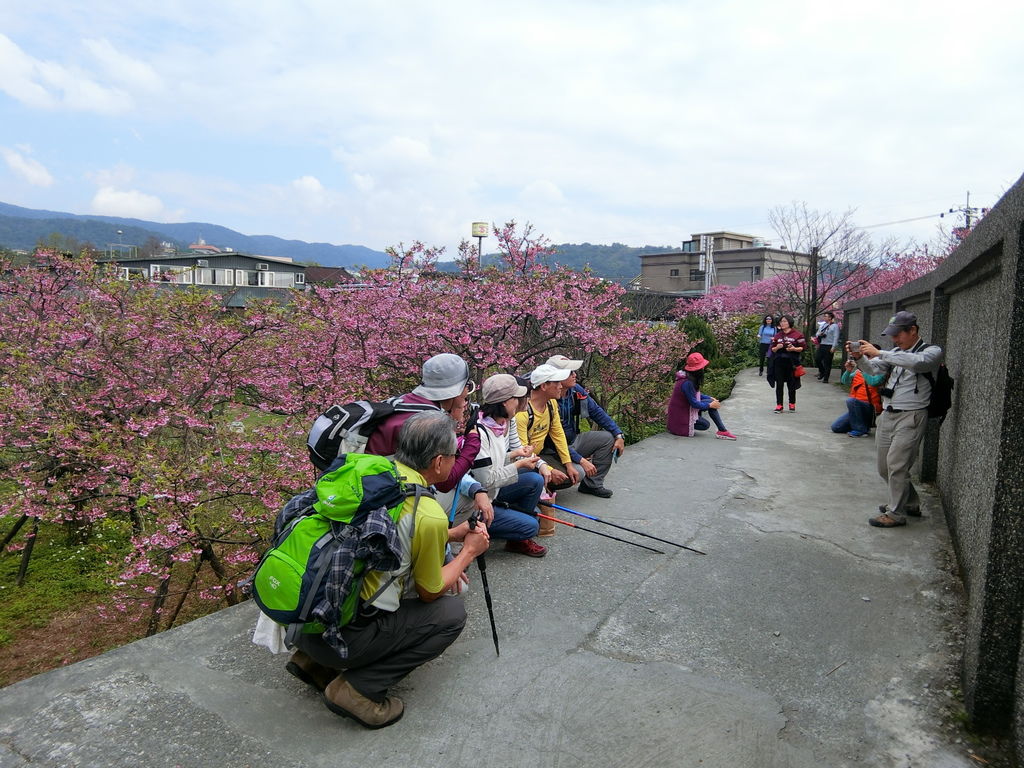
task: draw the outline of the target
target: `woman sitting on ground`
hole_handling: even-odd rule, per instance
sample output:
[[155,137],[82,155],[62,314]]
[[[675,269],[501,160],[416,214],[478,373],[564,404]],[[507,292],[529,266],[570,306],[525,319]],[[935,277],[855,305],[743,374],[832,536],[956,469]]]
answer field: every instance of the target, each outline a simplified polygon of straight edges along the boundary
[[548,549],[532,540],[538,534],[539,522],[535,512],[545,481],[535,469],[539,460],[531,446],[521,446],[513,420],[516,413],[525,407],[527,390],[510,374],[496,374],[485,380],[482,387],[483,404],[476,424],[480,439],[480,449],[470,474],[462,481],[456,517],[471,514],[473,506],[472,494],[485,492],[493,506],[493,519],[486,521],[491,538],[507,540],[505,550],[533,557],[543,557]]
[[703,415],[708,414],[717,427],[716,438],[736,441],[737,437],[727,430],[719,412],[720,401],[700,392],[704,377],[705,369],[710,362],[699,353],[692,353],[686,359],[683,369],[676,373],[677,382],[669,403],[667,419],[667,428],[670,433],[682,436],[693,436],[694,431],[707,431],[710,425]]

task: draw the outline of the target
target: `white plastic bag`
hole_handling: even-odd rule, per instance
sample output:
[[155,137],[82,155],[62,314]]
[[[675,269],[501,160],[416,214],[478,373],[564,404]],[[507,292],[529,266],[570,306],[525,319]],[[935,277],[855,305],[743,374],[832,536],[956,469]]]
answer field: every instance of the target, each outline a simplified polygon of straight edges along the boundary
[[252,638],[254,644],[267,648],[272,653],[277,654],[290,652],[285,643],[285,627],[267,617],[264,613],[260,612]]

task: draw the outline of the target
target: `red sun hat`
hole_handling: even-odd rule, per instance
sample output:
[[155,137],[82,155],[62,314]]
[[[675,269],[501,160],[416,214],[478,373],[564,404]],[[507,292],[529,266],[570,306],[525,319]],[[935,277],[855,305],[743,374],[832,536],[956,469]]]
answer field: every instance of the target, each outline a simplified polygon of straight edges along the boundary
[[702,354],[696,352],[689,355],[686,360],[684,368],[687,371],[695,371],[703,369],[711,362],[705,358]]

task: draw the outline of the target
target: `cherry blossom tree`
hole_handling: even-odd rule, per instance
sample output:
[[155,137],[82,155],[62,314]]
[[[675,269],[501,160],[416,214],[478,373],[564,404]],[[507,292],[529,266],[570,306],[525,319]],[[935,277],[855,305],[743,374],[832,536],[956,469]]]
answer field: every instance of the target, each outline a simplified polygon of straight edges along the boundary
[[688,340],[672,327],[633,322],[620,302],[621,286],[545,263],[552,251],[546,240],[511,222],[496,230],[501,260],[488,268],[467,257],[469,245],[460,247],[461,272],[445,274],[434,269],[439,251],[419,243],[393,248],[391,267],[361,274],[360,284],[295,292],[288,307],[256,302],[242,313],[225,310],[217,295],[165,284],[120,280],[114,270],[97,266],[87,257],[43,252],[31,266],[2,265],[6,279],[0,286],[0,362],[6,374],[0,389],[0,457],[9,485],[0,495],[0,517],[15,534],[19,520],[38,520],[62,525],[75,537],[87,539],[97,519],[122,520],[132,533],[132,545],[117,583],[122,608],[138,613],[150,633],[173,624],[187,600],[199,597],[215,604],[240,600],[235,585],[253,566],[281,501],[312,484],[303,440],[311,420],[329,404],[364,397],[377,399],[413,388],[424,359],[445,350],[464,356],[478,378],[497,371],[524,371],[556,352],[585,357],[610,409],[635,435],[661,421],[675,363],[688,350]]

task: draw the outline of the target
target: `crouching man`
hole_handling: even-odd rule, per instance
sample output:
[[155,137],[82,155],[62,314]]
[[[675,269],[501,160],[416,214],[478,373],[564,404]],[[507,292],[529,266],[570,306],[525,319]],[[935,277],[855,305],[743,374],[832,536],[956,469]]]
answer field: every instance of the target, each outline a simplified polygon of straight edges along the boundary
[[[361,588],[361,599],[369,600],[391,577],[395,578],[371,604],[364,602],[355,618],[341,630],[348,655],[342,659],[320,635],[303,634],[287,668],[293,674],[322,691],[323,702],[333,713],[351,718],[368,728],[386,727],[403,717],[404,703],[387,691],[418,666],[439,656],[457,639],[467,619],[463,600],[448,593],[464,579],[464,570],[490,545],[486,529],[481,523],[471,532],[467,522],[448,530],[448,517],[434,499],[422,495],[417,506],[412,496],[405,502],[397,526],[403,554],[400,567],[394,572],[369,571]],[[455,425],[446,413],[430,411],[413,415],[400,428],[395,459],[399,474],[408,482],[427,486],[448,478],[457,454]],[[445,552],[448,541],[463,542],[462,550],[446,565]]]

